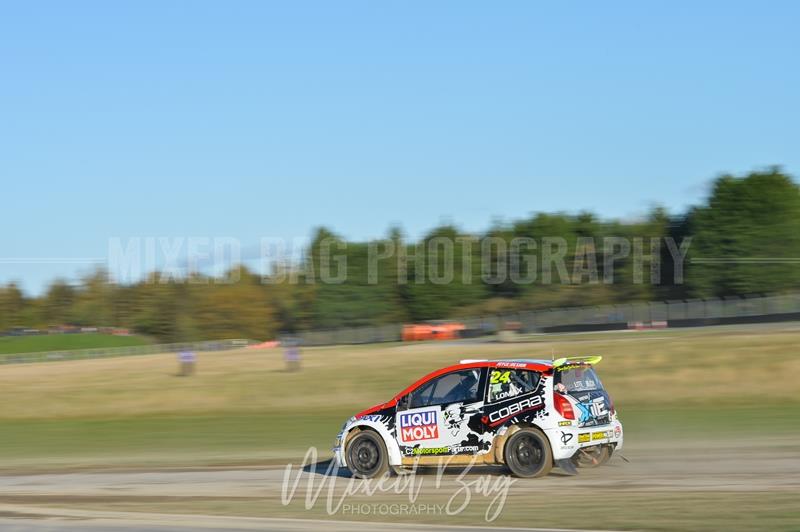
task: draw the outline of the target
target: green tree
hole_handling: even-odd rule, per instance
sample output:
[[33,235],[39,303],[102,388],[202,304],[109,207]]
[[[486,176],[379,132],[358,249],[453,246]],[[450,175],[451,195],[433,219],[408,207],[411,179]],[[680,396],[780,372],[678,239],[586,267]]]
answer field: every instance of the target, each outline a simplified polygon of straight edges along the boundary
[[[723,296],[794,290],[800,288],[800,267],[795,263],[780,263],[780,259],[800,258],[800,190],[790,177],[775,167],[763,172],[754,172],[742,177],[723,175],[715,181],[707,206],[696,210],[689,221],[694,238],[691,250],[693,261],[689,272],[692,291],[697,296]],[[726,262],[704,263],[697,259],[721,259]]]
[[28,305],[23,293],[16,284],[12,282],[3,287],[0,287],[0,332],[7,330],[11,328],[25,325],[25,317],[24,313]]
[[75,302],[76,296],[76,289],[71,285],[62,279],[57,279],[49,286],[44,298],[42,306],[44,325],[60,325],[70,323],[72,311],[72,307]]
[[400,275],[401,281],[399,288],[408,310],[409,317],[415,321],[445,318],[460,314],[465,307],[478,303],[490,296],[487,286],[482,279],[481,242],[472,235],[460,233],[455,227],[448,225],[433,229],[419,244],[405,246],[407,269],[407,275]]

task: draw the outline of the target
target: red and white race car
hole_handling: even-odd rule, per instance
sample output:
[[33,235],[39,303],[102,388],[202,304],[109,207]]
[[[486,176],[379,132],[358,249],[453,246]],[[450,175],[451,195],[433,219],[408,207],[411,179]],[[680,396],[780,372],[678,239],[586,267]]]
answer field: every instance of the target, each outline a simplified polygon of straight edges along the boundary
[[359,413],[347,421],[338,435],[334,449],[335,459],[339,466],[348,468],[356,477],[370,478],[384,474],[390,468],[400,470],[417,465],[463,465],[468,463],[503,464],[517,477],[536,477],[546,475],[554,465],[574,474],[576,465],[589,467],[605,463],[614,451],[623,448],[623,432],[612,401],[592,367],[601,360],[600,356],[562,358],[557,360],[465,360],[458,364],[430,373],[387,401]]

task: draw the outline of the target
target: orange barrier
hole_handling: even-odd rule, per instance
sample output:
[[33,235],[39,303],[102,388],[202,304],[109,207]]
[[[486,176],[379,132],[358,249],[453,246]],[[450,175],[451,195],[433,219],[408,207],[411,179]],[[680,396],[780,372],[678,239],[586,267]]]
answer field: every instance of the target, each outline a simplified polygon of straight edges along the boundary
[[247,349],[257,349],[273,348],[281,346],[279,341],[266,341],[261,343],[247,346]]
[[460,331],[465,329],[464,324],[456,322],[448,323],[426,324],[408,324],[403,326],[402,337],[402,341],[444,340],[450,340],[460,338]]

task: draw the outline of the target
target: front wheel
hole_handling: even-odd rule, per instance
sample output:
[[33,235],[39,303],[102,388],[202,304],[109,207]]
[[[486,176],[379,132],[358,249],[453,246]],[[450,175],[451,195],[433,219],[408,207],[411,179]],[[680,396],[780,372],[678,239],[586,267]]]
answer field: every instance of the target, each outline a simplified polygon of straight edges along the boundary
[[528,478],[545,476],[553,467],[552,453],[548,439],[540,430],[531,428],[524,428],[515,433],[509,438],[504,447],[504,459],[506,465],[515,476]]
[[357,478],[372,478],[381,476],[388,471],[389,466],[387,453],[385,445],[380,435],[372,431],[366,430],[358,433],[351,438],[347,445],[346,454],[348,468]]

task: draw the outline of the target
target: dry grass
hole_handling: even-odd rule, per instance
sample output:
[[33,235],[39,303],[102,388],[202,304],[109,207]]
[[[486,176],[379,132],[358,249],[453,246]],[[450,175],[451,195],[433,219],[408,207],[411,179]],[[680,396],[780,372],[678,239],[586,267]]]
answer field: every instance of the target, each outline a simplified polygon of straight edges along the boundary
[[111,359],[0,366],[0,419],[25,419],[99,418],[169,414],[188,415],[215,413],[287,413],[311,408],[343,410],[362,408],[387,399],[424,373],[464,358],[534,357],[549,358],[551,354],[603,354],[600,375],[619,405],[662,406],[713,404],[735,406],[763,402],[796,402],[800,394],[800,357],[796,356],[800,340],[800,328],[776,326],[744,329],[722,328],[698,330],[536,337],[536,341],[511,344],[486,343],[400,344],[304,349],[302,372],[285,373],[281,350],[245,350],[198,355],[198,374],[189,378],[176,377],[177,365],[174,355],[154,355]]

